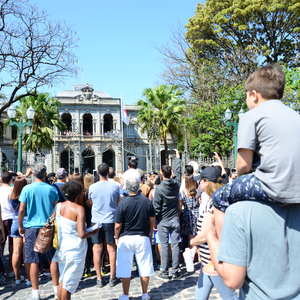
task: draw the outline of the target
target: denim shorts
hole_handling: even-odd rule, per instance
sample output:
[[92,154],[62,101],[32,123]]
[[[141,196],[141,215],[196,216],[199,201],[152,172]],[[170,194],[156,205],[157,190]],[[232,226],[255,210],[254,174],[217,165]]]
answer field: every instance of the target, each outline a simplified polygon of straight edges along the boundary
[[228,206],[236,202],[245,200],[268,201],[272,201],[264,191],[261,182],[252,174],[248,174],[239,177],[231,182],[225,185],[219,189],[212,195],[212,199],[214,207],[224,212],[225,212]]
[[21,235],[19,233],[18,218],[19,217],[14,217],[12,222],[10,234],[10,237],[15,238],[21,238]]
[[24,249],[24,263],[39,263],[39,253],[38,253],[33,250],[34,248],[35,243],[39,230],[39,228],[26,228],[24,238],[25,236]]

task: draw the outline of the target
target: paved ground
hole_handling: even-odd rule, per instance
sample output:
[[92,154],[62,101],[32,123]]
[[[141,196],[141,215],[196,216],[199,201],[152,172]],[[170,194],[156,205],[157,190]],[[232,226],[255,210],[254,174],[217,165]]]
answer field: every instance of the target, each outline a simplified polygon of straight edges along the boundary
[[[168,281],[161,280],[156,276],[153,277],[150,282],[150,295],[153,300],[171,299],[182,300],[186,300],[195,299],[194,289],[197,277],[197,273],[182,278],[178,280]],[[73,295],[72,299],[77,300],[88,300],[97,299],[106,300],[117,299],[121,293],[121,283],[111,289],[108,285],[100,289],[95,286],[95,276],[94,276],[81,281],[77,292]],[[13,281],[7,283],[4,287],[0,287],[0,299],[3,300],[11,299],[18,300],[30,300],[31,293],[31,289],[23,286],[19,288],[16,288]],[[40,289],[41,299],[46,300],[53,299],[52,288],[51,282],[46,278],[41,278],[41,284]],[[141,293],[139,280],[136,276],[131,282],[130,295],[130,299],[135,300],[140,299]],[[214,290],[210,298],[211,299],[221,299]]]

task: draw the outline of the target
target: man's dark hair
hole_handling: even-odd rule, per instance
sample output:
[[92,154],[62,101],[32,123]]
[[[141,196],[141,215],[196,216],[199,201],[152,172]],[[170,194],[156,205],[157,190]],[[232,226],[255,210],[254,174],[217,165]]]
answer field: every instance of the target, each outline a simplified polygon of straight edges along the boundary
[[171,178],[172,173],[172,169],[171,167],[167,165],[163,165],[161,169],[162,173],[165,178]]
[[103,177],[107,177],[107,176],[109,172],[109,165],[107,163],[103,163],[99,165],[98,168],[98,174]]
[[2,182],[6,184],[9,184],[12,179],[13,175],[12,177],[12,174],[6,171],[4,173],[3,171],[1,178],[2,178]]
[[194,171],[193,166],[189,165],[186,165],[185,168],[185,173],[184,171],[185,175],[189,176],[193,175]]
[[247,92],[255,91],[261,94],[263,98],[268,100],[273,99],[280,99],[283,97],[285,84],[285,75],[280,65],[276,65],[278,64],[268,65],[269,66],[262,67],[257,70],[249,76],[245,84],[245,88]]
[[113,167],[109,167],[108,178],[109,178],[113,179],[116,175]]
[[128,163],[128,167],[130,168],[137,169],[138,163],[137,159],[135,158],[130,158]]

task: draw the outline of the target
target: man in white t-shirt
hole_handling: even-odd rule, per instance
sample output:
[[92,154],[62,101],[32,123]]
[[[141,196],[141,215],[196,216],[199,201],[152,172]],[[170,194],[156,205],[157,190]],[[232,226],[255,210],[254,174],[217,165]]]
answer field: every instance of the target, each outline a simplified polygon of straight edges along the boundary
[[[11,265],[11,260],[13,248],[13,241],[10,235],[11,226],[14,215],[14,210],[11,204],[10,197],[11,191],[12,193],[12,187],[10,186],[11,180],[12,182],[12,177],[11,173],[7,172],[3,172],[1,179],[2,182],[0,188],[0,198],[1,214],[3,223],[4,231],[4,238],[3,236],[1,240],[0,247],[0,255],[3,256],[4,249],[7,238],[8,238],[9,242],[9,257],[10,267]],[[0,232],[1,236],[2,236],[2,233]]]

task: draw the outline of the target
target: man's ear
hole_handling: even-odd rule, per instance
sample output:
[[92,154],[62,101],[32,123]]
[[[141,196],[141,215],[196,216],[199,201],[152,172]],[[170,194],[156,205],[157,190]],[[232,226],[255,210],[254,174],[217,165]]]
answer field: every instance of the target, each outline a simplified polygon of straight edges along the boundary
[[253,101],[256,105],[259,101],[261,96],[259,92],[258,94],[258,92],[254,90],[250,93],[253,95],[254,101]]

